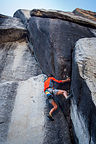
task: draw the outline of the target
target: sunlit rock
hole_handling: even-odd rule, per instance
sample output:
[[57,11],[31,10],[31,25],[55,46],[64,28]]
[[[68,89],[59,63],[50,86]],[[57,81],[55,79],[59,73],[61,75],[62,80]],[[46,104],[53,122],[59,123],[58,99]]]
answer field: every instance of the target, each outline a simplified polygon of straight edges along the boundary
[[74,130],[77,138],[77,142],[80,144],[86,144],[90,143],[91,144],[95,144],[96,142],[96,102],[96,52],[95,54],[96,48],[96,38],[85,38],[80,40],[76,43],[76,44],[73,57],[72,76],[72,81],[71,86],[73,97],[71,101],[71,116],[74,127]]

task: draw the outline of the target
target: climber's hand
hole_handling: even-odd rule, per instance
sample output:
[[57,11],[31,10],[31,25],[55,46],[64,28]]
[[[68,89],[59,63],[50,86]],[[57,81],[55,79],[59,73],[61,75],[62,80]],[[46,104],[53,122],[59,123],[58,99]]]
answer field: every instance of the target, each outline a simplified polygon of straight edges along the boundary
[[62,80],[63,83],[68,82],[70,82],[70,78],[65,79],[67,80]]
[[68,82],[70,82],[70,78],[69,77],[65,80]]

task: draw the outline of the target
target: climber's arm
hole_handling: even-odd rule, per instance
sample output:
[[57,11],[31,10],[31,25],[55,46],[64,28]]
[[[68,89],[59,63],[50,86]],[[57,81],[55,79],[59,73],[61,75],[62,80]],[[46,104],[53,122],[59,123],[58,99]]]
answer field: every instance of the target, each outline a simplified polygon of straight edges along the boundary
[[65,79],[67,80],[62,80],[62,83],[69,82],[70,82],[70,78]]
[[61,83],[70,82],[70,78],[68,78],[65,80],[58,80],[54,78],[52,78],[52,80],[58,83]]

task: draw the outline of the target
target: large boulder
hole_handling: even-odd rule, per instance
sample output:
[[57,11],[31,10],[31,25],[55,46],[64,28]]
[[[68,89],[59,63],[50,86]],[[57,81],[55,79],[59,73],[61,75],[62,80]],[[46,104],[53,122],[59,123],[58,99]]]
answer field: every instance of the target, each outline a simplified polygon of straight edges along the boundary
[[[91,37],[96,36],[96,22],[87,18],[81,17],[69,12],[56,11],[38,10],[34,10],[30,12],[30,10],[19,10],[14,13],[14,18],[2,15],[0,15],[0,144],[41,144],[69,144],[73,143],[72,125],[74,129],[74,136],[76,143],[89,144],[87,143],[96,144],[96,133],[95,135],[96,127],[95,123],[96,119],[96,92],[95,90],[96,86],[95,60],[96,62],[95,53],[95,48],[96,42],[95,38],[89,39]],[[44,87],[44,81],[47,77],[43,73],[47,74],[51,74],[58,79],[64,78],[71,75],[72,70],[72,82],[71,88],[73,96],[71,103],[71,108],[69,111],[69,106],[70,102],[65,100],[63,96],[54,97],[58,105],[58,110],[54,114],[55,122],[50,121],[47,117],[49,110],[51,106],[48,102],[47,98],[43,91]],[[83,37],[88,37],[79,41],[76,45],[76,49],[74,53],[72,65],[72,54],[76,41]],[[70,110],[71,114],[72,124],[70,118]],[[64,89],[67,86],[68,89],[68,85],[64,85]]]
[[2,14],[1,15],[0,13],[0,18],[7,18],[10,17]]
[[[11,140],[9,140],[10,126],[12,122],[11,122],[14,116],[12,116],[12,112],[13,112],[15,107],[16,99],[21,97],[21,101],[17,101],[24,104],[25,100],[23,96],[23,94],[18,94],[18,96],[17,97],[17,93],[18,88],[20,92],[20,86],[19,84],[23,83],[24,81],[29,79],[42,73],[42,72],[38,64],[35,59],[33,54],[32,54],[28,45],[29,44],[25,42],[27,41],[17,41],[15,42],[8,42],[0,44],[0,131],[1,129],[0,136],[0,144],[5,144],[3,143],[9,144],[7,143],[11,144]],[[18,124],[21,122],[19,118],[17,125],[15,122],[15,127],[14,127],[16,131],[11,131],[14,135],[15,136],[16,136],[18,132],[17,132],[20,127],[18,129]],[[22,108],[26,111],[23,111],[19,109],[19,111],[21,115],[25,114],[26,112],[27,105],[26,105]],[[29,88],[28,86],[26,88],[26,86],[22,88],[21,88],[24,93],[25,93],[26,89],[28,92]],[[16,144],[14,136],[12,140],[12,143]],[[25,123],[27,122],[25,121],[24,121],[23,117],[23,115],[21,120]],[[15,117],[17,113],[17,119],[18,117],[18,112],[16,113],[15,111]],[[19,134],[21,135],[23,131],[22,129]],[[27,95],[26,93],[26,97],[30,96],[29,93]],[[29,84],[27,82],[26,85],[28,85]],[[30,92],[31,95],[33,93],[31,92]],[[18,136],[15,138],[18,139]],[[15,120],[16,122],[16,118],[14,118]],[[20,143],[21,141],[17,142]],[[32,79],[31,82],[32,84]],[[34,91],[33,89],[32,91]],[[25,110],[24,108],[25,106]],[[24,134],[23,136],[25,136]]]
[[77,8],[72,12],[75,14],[75,15],[84,17],[85,18],[92,19],[90,20],[96,21],[96,12],[88,11],[90,10],[85,10]]
[[24,25],[21,21],[21,20],[17,18],[7,17],[1,16],[0,19],[0,43],[9,42],[11,42],[22,39],[26,39],[25,38],[27,34],[27,30]]
[[13,17],[17,17],[17,18],[21,19],[21,20],[25,25],[27,28],[28,21],[31,16],[30,15],[30,10],[20,9],[18,10],[14,13]]
[[95,144],[96,142],[96,52],[95,54],[96,48],[96,38],[86,38],[79,40],[76,44],[73,57],[72,72],[72,81],[71,86],[73,97],[71,101],[71,118],[73,123],[74,129],[77,139],[77,143],[82,144],[86,144],[90,143],[91,144]]
[[[40,144],[38,143],[45,144],[59,144],[57,143],[63,144],[68,143],[66,144],[71,144],[71,140],[69,127],[65,117],[58,103],[58,110],[54,115],[55,120],[54,123],[48,120],[47,116],[49,111],[50,106],[48,103],[47,98],[44,93],[44,81],[46,77],[46,75],[42,74],[42,71],[38,62],[35,57],[33,48],[32,44],[28,42],[28,39],[26,42],[27,36],[27,31],[21,20],[17,18],[5,17],[2,16],[0,30],[5,32],[4,34],[2,33],[1,37],[2,39],[0,43],[0,131],[1,129],[0,136],[0,144],[18,144],[16,143],[25,144]],[[12,28],[13,32],[11,30]],[[5,40],[4,38],[5,35]]]
[[[72,51],[74,47],[76,41],[81,38],[86,37],[90,37],[94,36],[88,27],[82,26],[79,24],[72,22],[67,21],[67,19],[65,20],[61,20],[56,18],[56,15],[54,19],[50,17],[49,19],[49,16],[45,10],[47,17],[48,18],[42,18],[46,15],[40,15],[43,13],[39,13],[37,10],[36,16],[32,17],[29,20],[28,30],[30,34],[30,40],[33,45],[33,48],[36,56],[44,73],[49,74],[51,74],[57,78],[64,78],[66,74],[67,75],[69,76],[71,72],[71,59]],[[31,11],[31,16],[33,16],[33,12],[35,11]],[[51,11],[51,16],[54,16],[54,12],[52,13]],[[38,18],[37,16],[38,13]],[[71,18],[71,15],[70,16]]]
[[[55,19],[58,18],[56,19],[66,20],[72,22],[78,23],[78,24],[87,26],[91,27],[95,27],[96,29],[96,21],[91,20],[93,19],[83,17],[79,15],[80,16],[73,14],[75,13],[69,12],[60,11],[52,10],[38,9],[34,9],[30,12],[31,16],[43,17],[46,18],[51,18]],[[94,19],[95,17],[95,12],[94,14]],[[91,18],[91,15],[90,16]]]
[[0,86],[0,100],[1,98],[0,105],[1,110],[0,113],[0,131],[1,129],[0,138],[0,144],[18,144],[16,143],[25,144],[44,144],[42,143],[51,144],[71,144],[70,134],[67,122],[60,108],[58,108],[58,110],[54,115],[55,121],[49,121],[47,117],[49,110],[49,104],[45,102],[47,97],[46,97],[43,91],[44,87],[44,81],[46,77],[46,75],[40,74],[42,75],[35,76],[23,81],[15,82],[11,81],[3,82]]

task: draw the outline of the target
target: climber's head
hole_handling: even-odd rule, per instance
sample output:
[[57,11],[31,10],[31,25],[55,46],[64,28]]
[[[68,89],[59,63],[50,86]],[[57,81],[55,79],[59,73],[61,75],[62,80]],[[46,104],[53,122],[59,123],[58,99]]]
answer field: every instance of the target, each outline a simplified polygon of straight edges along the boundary
[[46,75],[49,77],[55,77],[51,74]]

